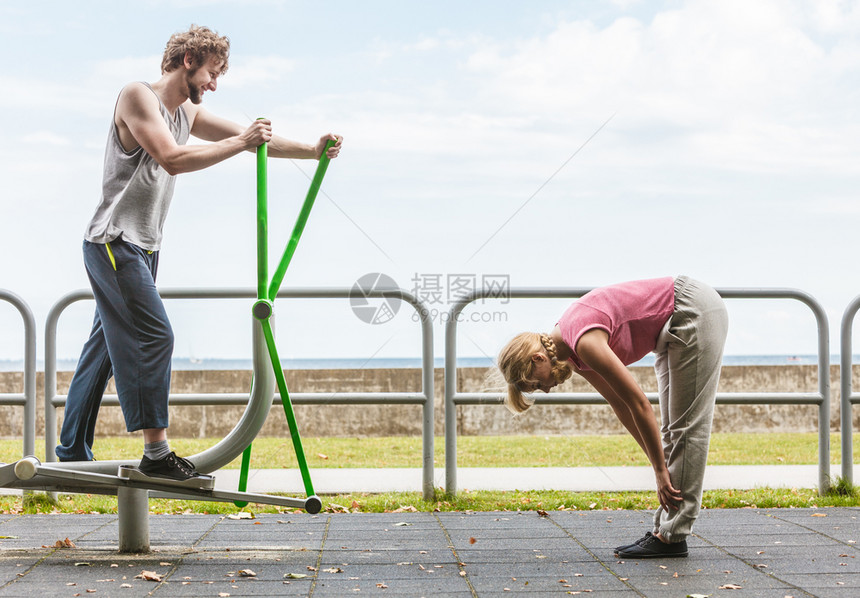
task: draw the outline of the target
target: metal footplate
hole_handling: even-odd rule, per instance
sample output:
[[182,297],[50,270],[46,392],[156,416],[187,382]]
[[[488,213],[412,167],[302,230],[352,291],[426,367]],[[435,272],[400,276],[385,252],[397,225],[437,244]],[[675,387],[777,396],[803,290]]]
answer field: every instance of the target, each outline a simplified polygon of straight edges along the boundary
[[[43,464],[35,457],[27,457],[15,463],[0,464],[0,487],[40,490],[50,492],[92,493],[114,495],[120,487],[150,490],[155,497],[191,500],[206,500],[226,502],[240,501],[289,507],[303,509],[312,514],[320,513],[322,505],[320,499],[315,495],[305,499],[214,489],[214,476],[204,476],[183,482],[146,476],[132,465],[120,465],[117,476],[75,470],[56,464]],[[196,481],[193,485],[186,482]]]
[[120,465],[118,469],[117,477],[122,480],[148,483],[154,483],[160,485],[166,485],[185,490],[205,490],[210,491],[214,489],[215,477],[208,475],[201,475],[183,480],[177,480],[165,478],[149,476],[136,467],[127,465]]

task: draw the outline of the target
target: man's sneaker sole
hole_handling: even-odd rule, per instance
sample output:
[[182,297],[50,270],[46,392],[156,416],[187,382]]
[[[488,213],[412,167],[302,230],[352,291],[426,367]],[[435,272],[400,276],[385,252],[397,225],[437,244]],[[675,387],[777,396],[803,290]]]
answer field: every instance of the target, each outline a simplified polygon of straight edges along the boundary
[[181,488],[204,490],[214,490],[215,476],[201,475],[183,480],[148,475],[136,467],[128,465],[121,465],[116,476],[125,480],[171,486]]

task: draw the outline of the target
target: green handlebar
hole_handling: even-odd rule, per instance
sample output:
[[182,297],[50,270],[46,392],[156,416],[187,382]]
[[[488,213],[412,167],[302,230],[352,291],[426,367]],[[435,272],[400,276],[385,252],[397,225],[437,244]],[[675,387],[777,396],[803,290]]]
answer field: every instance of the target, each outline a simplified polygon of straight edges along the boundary
[[328,150],[335,144],[335,140],[329,140],[324,148],[305,200],[299,215],[294,226],[291,237],[273,277],[268,290],[268,300],[274,301],[303,231],[330,161],[327,155]]
[[265,143],[258,147],[256,152],[257,162],[256,166],[257,170],[257,299],[267,299],[268,261],[267,206],[267,144]]

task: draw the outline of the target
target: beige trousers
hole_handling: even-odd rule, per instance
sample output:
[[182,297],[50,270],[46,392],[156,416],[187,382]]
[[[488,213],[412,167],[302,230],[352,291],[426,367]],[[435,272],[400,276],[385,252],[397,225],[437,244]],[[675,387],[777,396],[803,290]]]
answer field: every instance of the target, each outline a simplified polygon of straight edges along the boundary
[[659,532],[668,542],[679,542],[689,536],[700,509],[714,408],[723,352],[728,326],[727,312],[720,296],[707,284],[682,276],[675,279],[675,311],[658,339],[655,366],[658,384],[663,452],[673,486],[681,491],[683,498],[678,510],[665,510],[659,507],[654,518],[654,533]]

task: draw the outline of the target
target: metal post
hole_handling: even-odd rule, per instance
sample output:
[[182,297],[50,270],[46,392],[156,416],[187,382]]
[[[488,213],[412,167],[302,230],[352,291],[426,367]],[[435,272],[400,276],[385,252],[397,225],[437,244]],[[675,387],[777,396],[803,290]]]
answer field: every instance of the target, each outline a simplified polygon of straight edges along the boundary
[[853,395],[853,371],[852,340],[853,324],[854,318],[860,306],[860,296],[856,296],[845,310],[841,323],[840,334],[841,343],[840,380],[840,423],[841,445],[841,463],[842,477],[848,484],[853,484],[853,429],[852,406],[855,399]]
[[456,320],[463,308],[472,301],[472,297],[464,297],[453,305],[446,325],[445,338],[444,373],[445,468],[445,492],[451,496],[457,493],[457,408],[454,398],[457,391],[456,377],[457,373],[456,344]]
[[[71,292],[60,298],[52,307],[47,316],[45,327],[45,352],[44,356],[45,378],[45,456],[46,462],[56,462],[57,458],[54,450],[57,444],[57,414],[54,402],[57,394],[57,330],[59,317],[66,307],[77,301],[94,298],[92,292],[88,290],[80,290]],[[116,467],[109,473],[115,473]]]
[[148,490],[124,487],[117,487],[119,539],[119,553],[149,553],[150,549]]
[[433,357],[433,325],[428,313],[419,310],[422,328],[422,392],[424,396],[423,411],[423,431],[422,435],[423,459],[422,463],[423,479],[422,485],[424,500],[430,501],[435,499],[434,478],[433,474],[434,470],[435,416],[434,368]]
[[[34,317],[30,308],[22,298],[11,292],[0,288],[0,298],[9,302],[18,310],[22,318],[24,326],[24,337],[23,402],[24,407],[22,456],[35,455],[36,403],[36,326]],[[16,405],[21,398],[15,397]]]

